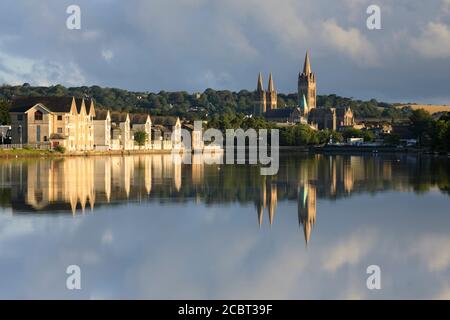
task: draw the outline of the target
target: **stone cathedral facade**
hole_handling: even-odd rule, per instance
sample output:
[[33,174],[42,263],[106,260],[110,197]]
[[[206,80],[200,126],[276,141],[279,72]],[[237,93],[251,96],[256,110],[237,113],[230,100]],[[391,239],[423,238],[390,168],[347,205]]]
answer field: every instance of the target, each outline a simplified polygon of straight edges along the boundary
[[297,86],[298,104],[296,107],[291,107],[277,108],[277,93],[275,89],[272,73],[270,73],[267,90],[264,89],[262,75],[259,73],[254,105],[254,116],[263,117],[268,121],[289,124],[296,124],[300,123],[308,125],[315,129],[321,130],[326,129],[336,130],[339,128],[352,126],[355,124],[352,110],[349,108],[328,108],[317,106],[317,75],[312,71],[309,52],[307,51],[305,56],[303,68],[299,73]]
[[298,104],[302,111],[303,115],[307,115],[311,109],[315,108],[317,103],[316,82],[316,74],[312,72],[310,63],[309,52],[307,52],[305,58],[303,70],[298,77]]
[[257,116],[263,116],[268,111],[277,109],[277,93],[275,89],[273,80],[272,73],[270,73],[267,91],[264,90],[262,74],[259,72],[256,94],[256,98],[254,108],[254,114]]

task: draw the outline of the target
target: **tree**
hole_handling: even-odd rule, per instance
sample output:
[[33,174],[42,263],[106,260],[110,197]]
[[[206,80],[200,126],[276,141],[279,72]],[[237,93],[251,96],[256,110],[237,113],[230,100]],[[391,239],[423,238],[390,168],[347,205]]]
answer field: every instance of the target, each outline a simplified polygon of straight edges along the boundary
[[398,135],[394,134],[388,134],[390,135],[386,135],[384,139],[384,144],[389,145],[399,145],[400,143],[400,137]]
[[1,99],[0,100],[0,121],[2,125],[9,124],[10,122],[10,116],[9,114],[10,104],[8,101]]
[[134,139],[138,146],[144,146],[148,138],[148,134],[146,132],[142,131],[136,131],[134,134]]
[[410,117],[411,125],[411,130],[415,136],[419,139],[419,145],[426,146],[430,146],[431,142],[432,142],[433,132],[435,122],[432,117],[430,113],[422,109],[413,110]]

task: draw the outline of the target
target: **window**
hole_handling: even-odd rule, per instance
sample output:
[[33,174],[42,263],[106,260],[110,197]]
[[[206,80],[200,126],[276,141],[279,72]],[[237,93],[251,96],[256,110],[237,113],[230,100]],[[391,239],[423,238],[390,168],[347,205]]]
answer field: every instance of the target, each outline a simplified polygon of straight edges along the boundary
[[62,115],[58,115],[57,118],[58,121],[62,121],[63,120],[63,116]]
[[17,120],[19,121],[23,121],[23,115],[17,115]]
[[45,137],[44,135],[43,140],[46,142],[48,140],[46,135]]
[[36,111],[34,115],[35,121],[39,121],[43,120],[43,116],[42,112],[38,110],[39,111]]
[[39,125],[36,127],[36,141],[39,142],[40,142],[41,130],[39,129],[41,129]]
[[63,128],[57,128],[57,133],[62,134],[63,132]]

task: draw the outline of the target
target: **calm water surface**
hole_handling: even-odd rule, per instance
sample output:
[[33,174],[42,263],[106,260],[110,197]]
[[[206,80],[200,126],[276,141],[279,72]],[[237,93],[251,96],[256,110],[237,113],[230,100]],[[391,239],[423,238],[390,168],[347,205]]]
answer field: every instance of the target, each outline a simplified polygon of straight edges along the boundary
[[[278,176],[261,177],[257,166],[196,164],[192,165],[173,164],[170,155],[17,160],[0,160],[0,298],[147,298],[242,299],[365,298],[450,298],[450,160],[415,156],[338,156],[289,154],[281,156]],[[82,274],[82,290],[66,290],[66,267],[73,264],[80,265]],[[381,267],[381,290],[368,290],[366,269],[370,264]]]

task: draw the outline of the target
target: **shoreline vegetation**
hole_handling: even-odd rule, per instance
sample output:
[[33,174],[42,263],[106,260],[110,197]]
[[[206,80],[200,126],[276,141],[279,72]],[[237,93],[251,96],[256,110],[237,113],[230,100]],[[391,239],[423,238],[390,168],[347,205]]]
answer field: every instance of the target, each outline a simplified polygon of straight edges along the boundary
[[[289,153],[293,152],[297,153],[326,154],[352,154],[356,155],[381,154],[410,154],[423,155],[450,156],[450,154],[443,152],[432,152],[425,149],[409,147],[399,148],[395,146],[358,146],[344,145],[340,146],[328,145],[322,146],[279,146],[279,153]],[[0,159],[11,158],[52,158],[100,156],[118,156],[141,155],[154,155],[171,154],[172,150],[119,150],[97,151],[60,152],[52,150],[24,149],[5,149],[0,151]],[[183,152],[191,152],[193,151],[187,150]]]
[[30,149],[5,149],[0,151],[0,158],[20,158],[53,157],[62,157],[85,156],[100,156],[127,155],[150,154],[169,154],[173,151],[169,150],[119,150],[97,151],[88,151],[66,152],[60,152],[52,150]]
[[[256,95],[255,91],[243,90],[238,91],[207,89],[202,92],[189,93],[185,91],[172,91],[148,92],[130,91],[122,89],[93,86],[67,87],[60,85],[48,86],[31,86],[28,82],[21,85],[0,85],[0,100],[10,101],[14,97],[53,96],[73,96],[77,98],[92,98],[96,103],[96,107],[103,109],[111,109],[116,112],[149,113],[154,116],[175,116],[192,121],[194,120],[217,119],[226,114],[252,114]],[[374,98],[368,101],[343,97],[333,94],[317,96],[317,104],[326,108],[350,107],[353,111],[356,118],[362,119],[367,118],[391,120],[407,119],[411,112],[410,108],[397,108],[394,104],[378,101]],[[298,107],[297,93],[285,93],[277,92],[277,108]],[[0,121],[8,122],[8,109],[0,105]]]
[[[100,109],[114,105],[113,112],[118,113],[144,114],[154,116],[176,116],[189,125],[195,120],[204,120],[204,129],[214,128],[224,132],[228,129],[279,129],[280,148],[303,149],[318,152],[386,152],[412,152],[449,154],[450,150],[450,112],[431,114],[423,109],[399,108],[392,104],[379,102],[374,99],[367,101],[355,100],[334,95],[318,96],[318,103],[325,108],[336,107],[351,107],[358,123],[358,129],[354,127],[341,128],[335,131],[327,129],[317,131],[304,124],[282,124],[269,121],[261,117],[251,116],[254,99],[254,92],[243,90],[236,92],[221,90],[206,89],[203,93],[171,92],[162,91],[158,93],[138,92],[94,86],[66,88],[59,85],[48,87],[33,87],[26,83],[21,86],[0,86],[0,120],[4,125],[9,122],[10,99],[14,96],[63,96],[88,97],[95,100]],[[41,150],[0,150],[0,157],[15,157],[58,156],[85,155],[134,153],[134,151],[83,151],[67,153],[60,150],[49,151]],[[282,94],[278,93],[278,107],[283,108],[297,105],[296,94]],[[345,145],[350,139],[359,139],[366,145],[356,146]],[[161,149],[157,151],[149,150],[143,153],[164,153]],[[414,140],[414,148],[405,140]],[[376,146],[370,146],[366,144],[379,144]],[[140,149],[135,152],[142,153]]]

